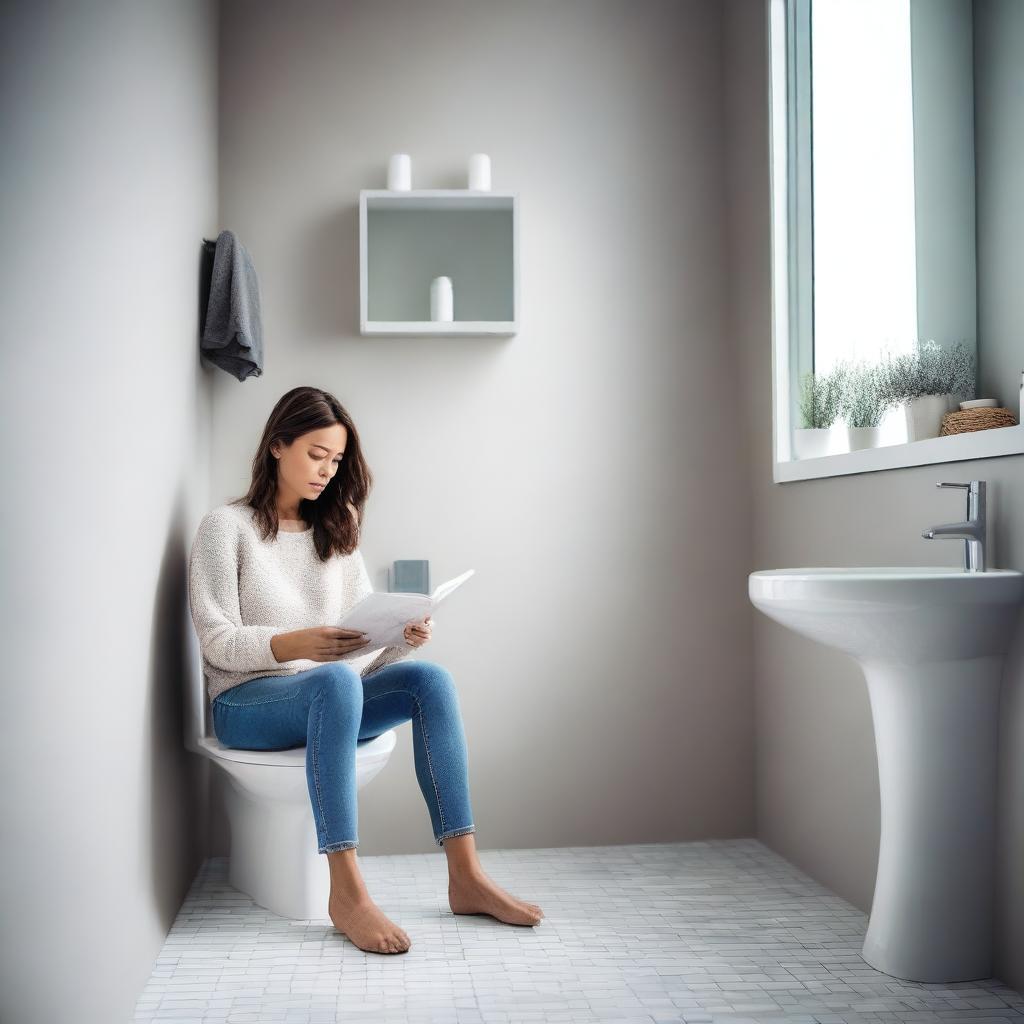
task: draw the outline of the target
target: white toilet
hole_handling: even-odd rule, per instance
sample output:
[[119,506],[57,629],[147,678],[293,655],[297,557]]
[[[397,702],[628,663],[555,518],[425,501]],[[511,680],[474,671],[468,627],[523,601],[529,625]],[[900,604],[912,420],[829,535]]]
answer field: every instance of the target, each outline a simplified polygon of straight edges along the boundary
[[[303,920],[327,918],[330,880],[327,856],[318,853],[318,841],[306,780],[304,747],[281,751],[238,750],[225,747],[216,739],[200,661],[193,674],[200,684],[187,687],[185,714],[186,748],[209,758],[227,777],[226,802],[231,837],[229,883],[260,905],[285,918]],[[356,761],[357,787],[362,788],[382,770],[397,743],[394,729],[357,745]]]

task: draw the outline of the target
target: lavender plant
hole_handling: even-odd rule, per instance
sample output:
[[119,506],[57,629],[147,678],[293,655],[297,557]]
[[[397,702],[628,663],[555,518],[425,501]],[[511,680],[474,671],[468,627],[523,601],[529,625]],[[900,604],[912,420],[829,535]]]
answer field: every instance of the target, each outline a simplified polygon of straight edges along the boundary
[[930,384],[935,390],[928,392],[934,394],[950,394],[959,395],[966,399],[975,398],[976,377],[975,372],[975,356],[960,341],[949,347],[940,349],[932,370]]
[[880,365],[874,363],[861,362],[854,364],[844,364],[844,377],[845,383],[841,405],[842,411],[848,425],[852,427],[867,427],[878,426],[884,414],[893,403],[892,395],[887,389],[887,383]]
[[844,387],[845,366],[837,366],[830,372],[823,374],[816,374],[810,371],[801,376],[799,404],[802,428],[830,428],[840,414]]
[[925,393],[923,389],[925,384],[918,352],[902,353],[894,356],[886,354],[879,364],[880,387],[889,405],[897,405],[921,396]]
[[947,348],[937,345],[933,339],[916,345],[914,353],[886,356],[880,364],[881,386],[890,404],[898,404],[927,395],[957,394],[969,399],[974,397],[976,384],[975,355],[960,341]]

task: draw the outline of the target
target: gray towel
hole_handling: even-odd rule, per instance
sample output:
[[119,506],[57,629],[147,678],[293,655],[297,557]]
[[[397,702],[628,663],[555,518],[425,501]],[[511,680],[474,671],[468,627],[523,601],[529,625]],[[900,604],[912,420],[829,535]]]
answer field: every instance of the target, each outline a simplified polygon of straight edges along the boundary
[[231,230],[224,230],[218,236],[215,247],[206,314],[201,336],[200,355],[204,366],[219,366],[242,381],[251,376],[261,376],[263,371],[263,350],[258,278],[248,253]]

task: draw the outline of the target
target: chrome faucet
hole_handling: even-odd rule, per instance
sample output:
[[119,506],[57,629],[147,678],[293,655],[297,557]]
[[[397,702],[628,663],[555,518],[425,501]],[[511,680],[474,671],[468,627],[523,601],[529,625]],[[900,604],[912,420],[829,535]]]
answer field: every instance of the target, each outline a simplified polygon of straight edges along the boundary
[[964,571],[985,572],[986,522],[986,482],[982,480],[973,480],[968,483],[938,483],[937,487],[953,487],[962,488],[967,491],[967,519],[961,522],[937,526],[923,532],[922,537],[926,539],[943,538],[964,539]]

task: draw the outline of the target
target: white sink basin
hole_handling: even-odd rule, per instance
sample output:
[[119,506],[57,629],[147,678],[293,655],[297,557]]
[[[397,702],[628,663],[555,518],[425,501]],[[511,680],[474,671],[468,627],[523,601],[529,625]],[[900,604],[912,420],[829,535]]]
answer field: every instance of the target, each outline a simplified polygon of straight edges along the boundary
[[992,921],[998,705],[1004,655],[1009,646],[1024,597],[1024,574],[1011,570],[970,571],[927,567],[829,567],[756,571],[749,576],[749,598],[759,610],[797,633],[849,654],[860,663],[867,681],[875,732],[880,787],[881,823],[879,858],[873,902],[862,955],[871,966],[897,978],[926,982],[966,981],[992,976]]

